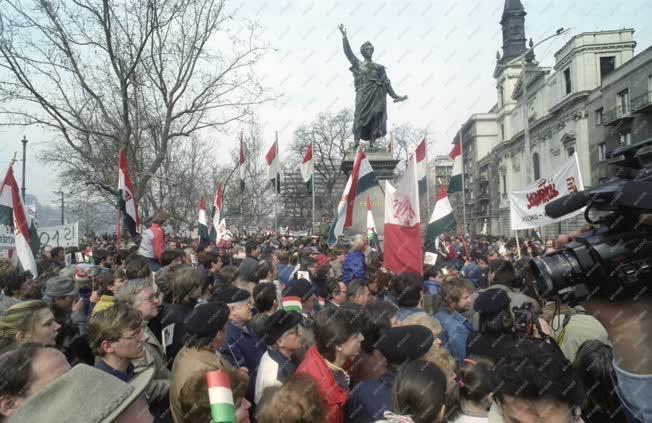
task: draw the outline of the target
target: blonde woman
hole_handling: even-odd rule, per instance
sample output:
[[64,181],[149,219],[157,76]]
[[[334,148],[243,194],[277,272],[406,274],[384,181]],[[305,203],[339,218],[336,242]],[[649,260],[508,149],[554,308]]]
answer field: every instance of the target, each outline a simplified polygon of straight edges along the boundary
[[39,300],[32,300],[19,303],[11,307],[4,313],[0,319],[0,349],[15,343],[20,344],[28,342],[33,342],[42,344],[46,346],[54,346],[61,326],[55,321],[54,316],[46,302]]

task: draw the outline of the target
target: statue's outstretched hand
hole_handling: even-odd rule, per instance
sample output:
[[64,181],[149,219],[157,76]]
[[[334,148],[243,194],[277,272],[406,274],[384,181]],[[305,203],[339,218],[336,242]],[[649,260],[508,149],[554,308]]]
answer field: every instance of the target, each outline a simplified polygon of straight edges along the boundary
[[406,95],[404,96],[400,96],[394,99],[394,103],[396,103],[404,101],[408,99],[408,96]]
[[346,35],[346,29],[343,24],[340,24],[338,27],[342,35],[342,36],[346,37],[347,33]]

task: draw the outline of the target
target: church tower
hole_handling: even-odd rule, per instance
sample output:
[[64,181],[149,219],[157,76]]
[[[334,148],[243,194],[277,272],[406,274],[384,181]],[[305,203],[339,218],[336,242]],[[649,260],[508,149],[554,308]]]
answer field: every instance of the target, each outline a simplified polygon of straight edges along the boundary
[[502,27],[503,43],[502,48],[503,52],[502,56],[498,62],[498,65],[506,63],[524,53],[527,49],[526,45],[525,26],[525,19],[526,13],[520,0],[505,0],[505,4],[503,14],[500,23]]

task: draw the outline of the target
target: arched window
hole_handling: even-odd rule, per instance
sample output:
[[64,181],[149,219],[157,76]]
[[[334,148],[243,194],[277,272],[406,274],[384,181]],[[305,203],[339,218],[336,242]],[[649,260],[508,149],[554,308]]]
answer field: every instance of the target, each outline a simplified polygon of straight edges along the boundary
[[537,180],[541,177],[540,174],[540,164],[539,155],[538,153],[534,153],[532,158],[534,174],[534,179]]

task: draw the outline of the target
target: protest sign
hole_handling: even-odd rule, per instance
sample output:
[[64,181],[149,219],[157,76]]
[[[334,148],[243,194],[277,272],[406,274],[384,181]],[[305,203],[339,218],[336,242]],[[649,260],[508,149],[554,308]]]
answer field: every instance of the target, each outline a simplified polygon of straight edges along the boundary
[[60,247],[78,247],[78,222],[57,226],[40,228],[38,229],[41,246]]
[[551,218],[545,215],[545,206],[550,202],[573,192],[580,191],[584,189],[580,172],[577,153],[566,160],[551,177],[540,179],[530,186],[524,189],[515,191],[509,193],[511,217],[511,230],[530,229],[562,221],[583,212],[584,208],[558,218]]

